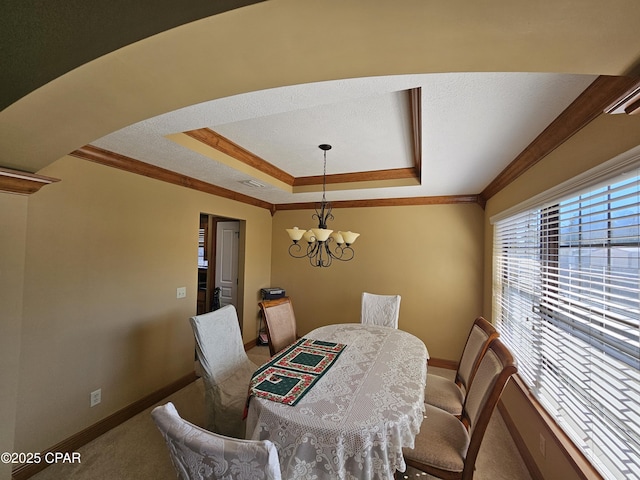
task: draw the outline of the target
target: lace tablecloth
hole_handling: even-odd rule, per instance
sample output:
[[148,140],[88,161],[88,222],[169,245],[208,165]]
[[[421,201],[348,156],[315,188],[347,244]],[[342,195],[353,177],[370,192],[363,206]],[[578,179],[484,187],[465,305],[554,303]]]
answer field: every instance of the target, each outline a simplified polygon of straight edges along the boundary
[[423,418],[426,375],[428,352],[423,342],[409,333],[392,328],[358,324],[339,324],[318,328],[304,337],[347,344],[347,346],[331,368],[294,407],[260,398],[253,398],[249,406],[247,422],[247,438],[271,440],[277,447],[284,478],[312,480],[331,479],[392,479],[396,470],[405,471],[406,467],[402,453],[402,447],[412,448]]

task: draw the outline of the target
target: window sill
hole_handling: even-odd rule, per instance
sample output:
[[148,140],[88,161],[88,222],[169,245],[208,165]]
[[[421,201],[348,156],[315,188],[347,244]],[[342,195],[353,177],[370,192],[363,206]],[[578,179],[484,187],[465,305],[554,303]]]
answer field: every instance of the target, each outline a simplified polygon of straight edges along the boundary
[[[575,472],[577,477],[583,480],[602,480],[603,478],[584,455],[574,444],[565,432],[559,427],[555,421],[539,402],[531,393],[522,379],[517,374],[512,377],[511,382],[518,392],[531,406],[536,413],[540,422],[548,435],[548,438],[552,440],[560,453],[564,456]],[[517,427],[517,423],[513,419],[504,403],[500,401],[499,410],[512,437],[530,473],[535,480],[544,480],[544,477],[534,457],[527,446]]]

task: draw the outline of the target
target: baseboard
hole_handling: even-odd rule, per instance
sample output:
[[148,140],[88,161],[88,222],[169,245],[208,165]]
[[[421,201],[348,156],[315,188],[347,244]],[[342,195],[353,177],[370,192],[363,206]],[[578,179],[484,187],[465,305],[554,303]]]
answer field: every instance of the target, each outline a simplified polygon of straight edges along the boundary
[[[532,407],[534,412],[550,441],[554,444],[560,454],[564,456],[568,463],[575,472],[577,477],[583,480],[603,480],[602,476],[562,429],[557,424],[551,416],[532,394],[520,376],[516,373],[510,381],[524,398]],[[517,447],[531,475],[534,480],[545,480],[533,457],[526,446],[523,438],[520,434],[515,423],[509,414],[505,405],[499,401],[498,408]],[[546,448],[550,446],[549,441]]]
[[544,480],[544,478],[518,430],[515,423],[502,402],[501,399],[498,404],[498,409],[511,436],[524,462],[526,467],[530,474],[533,480]]
[[244,345],[244,350],[247,351],[257,346],[257,339],[255,339],[245,344]]
[[[72,436],[41,453],[41,458],[50,452],[63,452],[73,453],[81,447],[157,403],[163,399],[185,387],[197,379],[196,374],[192,372],[183,377],[129,405]],[[46,463],[38,464],[22,464],[12,470],[12,480],[24,480],[29,478],[47,467]]]
[[428,361],[428,366],[439,368],[443,368],[448,369],[457,370],[459,364],[455,361],[448,360],[436,358],[430,358]]

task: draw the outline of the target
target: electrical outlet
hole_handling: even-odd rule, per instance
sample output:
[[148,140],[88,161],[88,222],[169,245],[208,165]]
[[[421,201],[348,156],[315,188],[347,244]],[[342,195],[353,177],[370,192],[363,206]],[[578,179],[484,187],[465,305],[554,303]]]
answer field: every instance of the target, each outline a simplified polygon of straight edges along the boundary
[[544,436],[543,436],[541,432],[539,435],[539,446],[540,454],[541,452],[543,458],[546,457],[546,440]]
[[178,287],[177,290],[176,298],[180,299],[181,298],[185,298],[186,296],[186,287]]
[[90,398],[90,406],[93,407],[101,403],[101,389],[99,389],[92,392],[91,391]]

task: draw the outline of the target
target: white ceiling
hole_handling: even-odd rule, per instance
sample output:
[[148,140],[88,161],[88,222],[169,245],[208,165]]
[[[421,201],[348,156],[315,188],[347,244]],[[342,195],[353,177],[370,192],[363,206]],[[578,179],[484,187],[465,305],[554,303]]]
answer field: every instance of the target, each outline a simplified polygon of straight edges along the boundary
[[407,167],[412,166],[411,127],[407,89],[421,87],[422,105],[422,185],[333,191],[327,194],[327,200],[347,200],[478,194],[597,77],[583,75],[516,73],[448,73],[364,78],[291,86],[223,98],[181,109],[135,124],[92,142],[96,146],[275,204],[319,201],[319,193],[291,193],[260,180],[266,187],[254,189],[239,182],[253,178],[247,174],[180,145],[165,137],[171,134],[207,127],[295,177],[322,175],[322,152],[317,148],[320,143],[330,143],[334,148],[327,153],[327,174],[356,172]]

